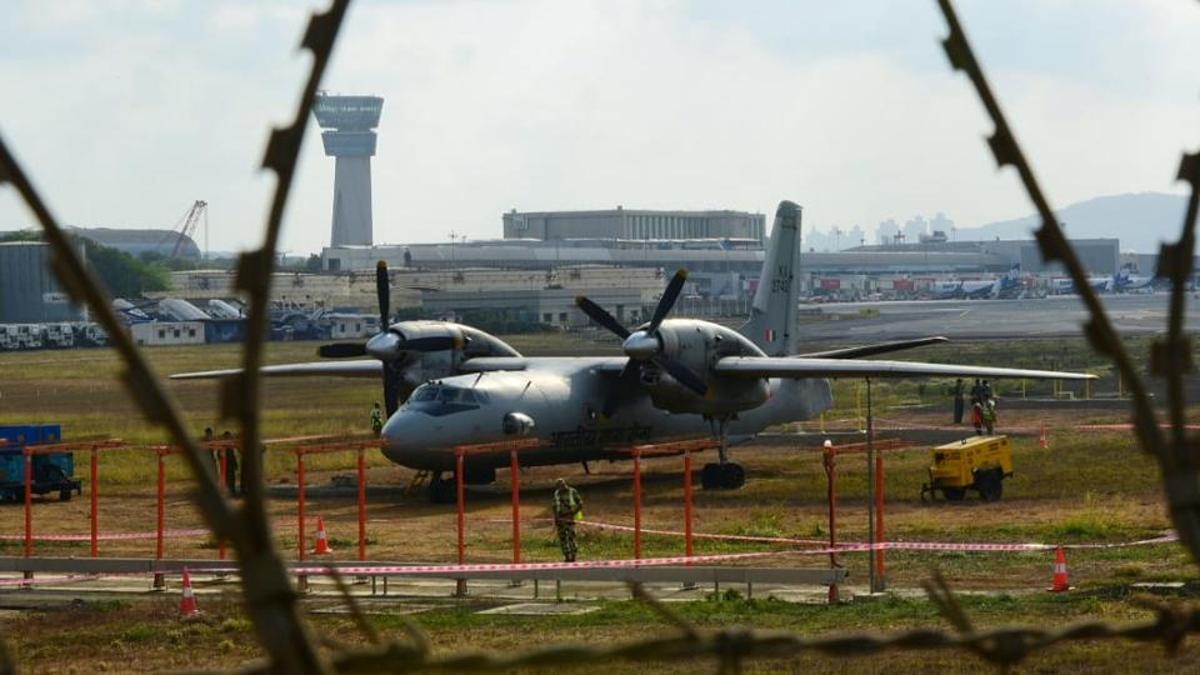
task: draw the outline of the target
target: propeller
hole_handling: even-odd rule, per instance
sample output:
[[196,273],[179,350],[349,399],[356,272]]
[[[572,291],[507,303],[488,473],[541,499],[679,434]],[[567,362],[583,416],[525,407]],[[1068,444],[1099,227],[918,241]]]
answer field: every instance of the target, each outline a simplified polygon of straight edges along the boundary
[[[707,393],[707,386],[703,379],[682,363],[662,354],[663,343],[659,329],[661,324],[675,304],[687,279],[687,270],[679,269],[671,279],[652,315],[649,323],[632,333],[603,308],[583,296],[576,298],[576,304],[589,318],[623,339],[622,349],[629,359],[620,376],[621,382],[627,382],[636,371],[639,364],[651,363],[665,371],[681,384],[698,395],[703,396]],[[604,405],[606,410],[616,406],[612,399]]]
[[[379,260],[376,267],[376,286],[380,315],[380,327],[384,332],[372,337],[365,346],[365,351],[374,355],[381,353],[388,353],[387,347],[399,342],[399,337],[388,331],[390,312],[390,283],[387,264],[384,260]],[[384,406],[388,418],[399,408],[398,374],[394,358],[382,358],[383,374]],[[378,344],[386,341],[386,345]]]

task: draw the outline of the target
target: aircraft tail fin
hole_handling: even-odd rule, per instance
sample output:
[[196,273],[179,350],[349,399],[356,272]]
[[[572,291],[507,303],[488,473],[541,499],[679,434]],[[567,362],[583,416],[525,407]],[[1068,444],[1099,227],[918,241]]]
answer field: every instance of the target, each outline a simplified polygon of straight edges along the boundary
[[796,352],[798,347],[797,320],[799,285],[795,277],[799,270],[799,259],[801,247],[801,207],[790,201],[782,201],[778,207],[748,321],[738,331],[757,345],[769,356],[785,356]]

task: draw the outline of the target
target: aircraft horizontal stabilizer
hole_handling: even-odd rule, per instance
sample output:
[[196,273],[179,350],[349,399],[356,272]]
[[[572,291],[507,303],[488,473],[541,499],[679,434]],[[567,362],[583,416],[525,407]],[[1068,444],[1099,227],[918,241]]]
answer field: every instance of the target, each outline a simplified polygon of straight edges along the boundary
[[1048,379],[1075,380],[1098,379],[1093,375],[1082,373],[996,367],[874,360],[860,361],[832,358],[726,357],[719,360],[714,369],[717,374],[751,377],[807,378],[842,377],[956,377]]
[[852,359],[920,347],[935,344],[948,342],[949,338],[942,336],[932,336],[916,339],[897,341],[810,353],[798,355],[798,358],[817,358]]
[[[259,372],[266,377],[295,377],[318,376],[369,378],[379,378],[384,365],[379,361],[372,359],[335,362],[312,362],[263,366]],[[169,378],[175,380],[210,379],[221,379],[236,376],[242,372],[241,368],[173,374]]]

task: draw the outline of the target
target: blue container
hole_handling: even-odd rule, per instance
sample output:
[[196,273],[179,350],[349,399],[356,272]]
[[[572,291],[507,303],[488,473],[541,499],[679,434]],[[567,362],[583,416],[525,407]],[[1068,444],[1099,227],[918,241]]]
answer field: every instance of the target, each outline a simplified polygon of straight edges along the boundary
[[[62,441],[61,425],[54,424],[36,425],[0,425],[0,460],[0,498],[17,499],[24,493],[25,469],[23,448],[28,445],[41,445],[58,443]],[[68,496],[71,489],[78,491],[78,481],[74,481],[74,456],[69,452],[35,454],[32,458],[31,488],[36,495],[56,491]]]

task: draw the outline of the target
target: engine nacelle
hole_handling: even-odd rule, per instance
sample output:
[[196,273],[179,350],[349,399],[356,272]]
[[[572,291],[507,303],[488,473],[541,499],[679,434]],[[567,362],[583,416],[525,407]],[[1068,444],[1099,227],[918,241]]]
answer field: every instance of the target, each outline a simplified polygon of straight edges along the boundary
[[640,375],[642,384],[656,407],[675,413],[685,413],[715,416],[724,416],[758,407],[770,397],[770,391],[767,379],[720,377],[714,374],[713,368],[719,359],[729,356],[764,356],[763,352],[749,340],[735,331],[711,322],[686,319],[671,319],[663,322],[657,332],[660,342],[660,352],[663,356],[684,366],[704,379],[709,391],[702,397],[680,383],[668,373],[650,361],[642,363]]
[[457,323],[438,321],[404,321],[391,325],[387,330],[400,338],[397,348],[398,354],[393,362],[399,373],[402,397],[406,398],[412,389],[427,381],[461,374],[460,366],[466,360],[477,357],[521,357],[520,353],[502,340],[484,331]]

